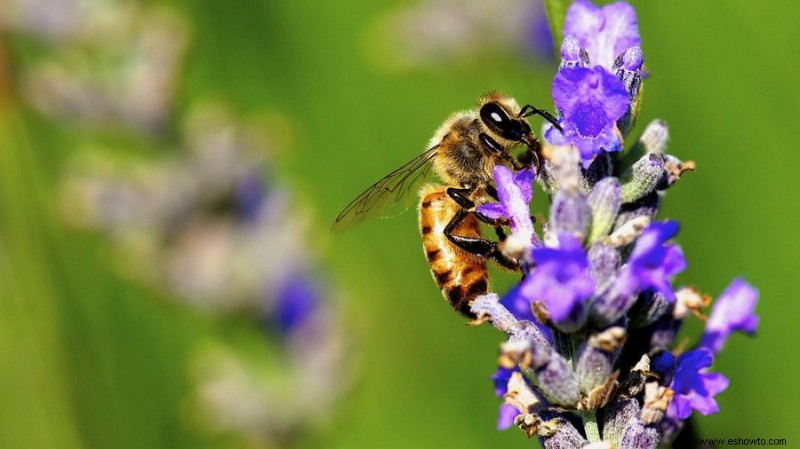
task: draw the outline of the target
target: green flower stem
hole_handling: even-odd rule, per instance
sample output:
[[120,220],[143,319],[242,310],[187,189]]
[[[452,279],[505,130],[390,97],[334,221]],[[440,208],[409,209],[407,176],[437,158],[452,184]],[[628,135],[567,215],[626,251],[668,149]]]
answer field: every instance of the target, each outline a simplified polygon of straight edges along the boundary
[[560,54],[560,48],[563,38],[563,28],[565,20],[567,8],[568,8],[571,0],[543,0],[550,30],[553,37],[553,42],[556,56]]
[[597,417],[595,411],[582,411],[584,412],[579,412],[583,422],[587,438],[591,442],[596,442],[601,441],[599,427],[598,428]]

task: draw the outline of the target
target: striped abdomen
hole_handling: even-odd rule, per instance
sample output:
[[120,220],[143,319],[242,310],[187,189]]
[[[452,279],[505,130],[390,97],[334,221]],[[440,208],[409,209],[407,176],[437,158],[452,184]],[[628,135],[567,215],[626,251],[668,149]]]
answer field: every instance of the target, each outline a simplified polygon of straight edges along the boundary
[[[442,291],[445,298],[453,308],[468,317],[475,318],[469,309],[472,301],[478,296],[486,293],[488,288],[487,270],[484,259],[458,247],[448,240],[444,233],[445,228],[458,210],[460,206],[447,195],[442,186],[428,186],[422,190],[422,199],[419,210],[419,221],[423,242],[423,246],[434,280]],[[474,215],[469,214],[452,233],[456,235],[477,238],[481,237],[479,225]]]

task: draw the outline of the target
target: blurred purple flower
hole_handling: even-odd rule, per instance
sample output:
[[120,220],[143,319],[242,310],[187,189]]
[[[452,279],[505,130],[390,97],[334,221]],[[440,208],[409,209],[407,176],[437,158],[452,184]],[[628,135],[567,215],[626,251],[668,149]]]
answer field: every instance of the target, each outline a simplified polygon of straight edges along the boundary
[[759,318],[754,312],[758,297],[758,292],[749,283],[737,278],[731,283],[715,302],[706,325],[705,333],[701,342],[700,346],[708,349],[715,354],[719,352],[730,334],[735,331],[740,331],[751,335],[755,332]]
[[243,176],[237,182],[235,194],[239,213],[244,220],[255,220],[261,212],[261,208],[267,193],[267,189],[260,173],[254,171]]
[[273,313],[275,322],[281,332],[285,334],[289,334],[303,324],[313,313],[320,301],[321,293],[314,281],[306,273],[302,273],[289,276],[281,282],[276,291],[276,301]]
[[619,292],[625,294],[632,294],[645,289],[652,288],[663,293],[670,302],[675,302],[675,295],[671,285],[671,278],[686,268],[686,263],[680,247],[675,244],[666,244],[666,242],[678,233],[679,227],[677,221],[664,221],[651,224],[638,239],[627,263],[621,271],[616,283],[616,287]]
[[553,60],[555,56],[554,51],[554,45],[553,38],[544,8],[541,2],[534,2],[533,20],[529,24],[527,36],[528,36],[527,44],[539,60]]
[[726,389],[729,381],[723,374],[702,372],[704,368],[711,366],[713,359],[712,353],[705,349],[696,349],[680,355],[677,360],[675,373],[671,385],[675,393],[668,410],[668,414],[679,419],[687,419],[691,414],[693,409],[704,415],[712,414],[718,412],[719,408],[713,397]]
[[550,328],[537,320],[533,314],[531,306],[531,300],[527,297],[521,294],[520,285],[516,284],[500,299],[500,304],[513,314],[516,319],[522,321],[530,321],[537,327],[547,341],[552,341],[552,332]]
[[621,137],[615,127],[617,121],[625,114],[629,107],[629,95],[622,81],[601,67],[588,68],[580,67],[564,67],[559,70],[554,79],[552,87],[553,98],[560,115],[559,122],[563,129],[563,133],[550,124],[544,135],[551,144],[560,145],[574,144],[580,152],[582,163],[585,169],[602,150],[613,152],[621,149]]
[[600,8],[587,0],[576,0],[568,9],[564,25],[563,36],[574,36],[587,52],[592,65],[600,65],[610,70],[616,58],[630,47],[640,46],[640,38],[638,28],[638,22],[634,8],[626,2],[616,2]]
[[540,247],[532,249],[532,257],[535,263],[535,268],[524,280],[520,288],[521,294],[530,301],[539,300],[546,306],[551,318],[556,324],[574,319],[582,302],[593,295],[595,287],[595,282],[589,273],[589,262],[580,241],[567,234],[560,234],[559,239],[559,248]]

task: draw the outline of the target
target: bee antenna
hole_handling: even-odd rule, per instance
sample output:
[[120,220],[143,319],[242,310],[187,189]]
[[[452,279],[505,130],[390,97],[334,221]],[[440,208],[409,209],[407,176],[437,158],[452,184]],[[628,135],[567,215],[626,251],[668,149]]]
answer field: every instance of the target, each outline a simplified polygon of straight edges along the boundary
[[562,127],[558,124],[558,120],[551,114],[545,110],[537,108],[527,103],[521,110],[518,116],[523,118],[535,115],[540,115],[552,124],[556,128],[563,133]]

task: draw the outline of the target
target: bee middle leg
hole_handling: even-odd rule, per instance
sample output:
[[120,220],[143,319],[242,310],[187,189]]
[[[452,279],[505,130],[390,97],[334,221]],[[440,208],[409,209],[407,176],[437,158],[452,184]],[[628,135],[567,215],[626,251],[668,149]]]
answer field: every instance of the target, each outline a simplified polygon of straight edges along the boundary
[[500,265],[511,270],[515,271],[520,269],[518,261],[503,254],[499,249],[497,243],[482,238],[468,237],[454,234],[455,231],[467,215],[475,212],[470,212],[464,209],[459,209],[444,229],[444,234],[450,242],[462,249],[476,255],[486,258],[490,258],[496,261]]

